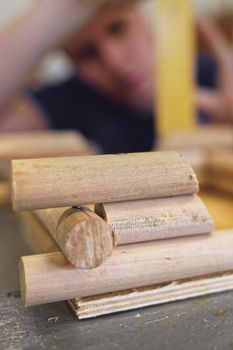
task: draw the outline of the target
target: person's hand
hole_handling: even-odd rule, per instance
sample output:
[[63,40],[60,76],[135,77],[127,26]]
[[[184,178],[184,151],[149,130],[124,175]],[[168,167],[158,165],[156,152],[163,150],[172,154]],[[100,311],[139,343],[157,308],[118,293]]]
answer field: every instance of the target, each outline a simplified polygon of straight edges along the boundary
[[199,89],[197,95],[197,101],[198,107],[208,114],[213,121],[220,122],[229,122],[233,123],[233,50],[226,41],[226,39],[217,27],[211,22],[204,21],[199,23],[199,27],[200,33],[205,42],[206,45],[216,62],[217,66],[217,86],[215,90]]

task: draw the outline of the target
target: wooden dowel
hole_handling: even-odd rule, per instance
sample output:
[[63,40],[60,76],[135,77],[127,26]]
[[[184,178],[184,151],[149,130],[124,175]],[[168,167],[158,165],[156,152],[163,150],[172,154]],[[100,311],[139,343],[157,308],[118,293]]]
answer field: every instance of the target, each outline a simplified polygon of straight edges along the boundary
[[150,152],[146,153],[127,154],[117,155],[106,155],[68,158],[23,160],[14,160],[12,163],[12,200],[14,211],[36,209],[51,208],[93,203],[100,203],[140,199],[165,197],[196,193],[198,190],[198,182],[195,174],[190,165],[176,152]]
[[113,227],[116,245],[147,241],[188,235],[208,233],[213,232],[214,228],[214,223],[204,204],[197,195],[188,195],[186,196],[174,197],[158,199],[153,199],[125,202],[100,204],[96,205],[96,213],[104,219]]
[[232,148],[231,152],[213,152],[209,158],[208,163],[208,167],[210,175],[217,175],[227,177],[233,181],[233,150]]
[[213,152],[210,156],[208,162],[208,166],[207,171],[209,179],[208,185],[218,190],[231,194],[233,194],[233,152],[232,150],[230,151],[225,151]]
[[20,274],[22,298],[23,302],[26,306],[52,302],[94,295],[127,289],[146,286],[173,280],[192,277],[233,270],[233,230],[209,235],[175,239],[124,246],[117,247],[112,255],[103,265],[96,269],[88,270],[76,269],[69,264],[60,252],[41,255],[29,256],[21,258],[20,267]]
[[112,253],[114,242],[112,227],[88,208],[82,207],[77,208],[61,208],[38,210],[34,212],[54,239],[70,263],[77,267],[86,269],[100,266]]
[[60,249],[48,231],[37,217],[32,212],[28,212],[24,211],[26,212],[21,212],[17,214],[21,224],[21,228],[20,232],[23,238],[30,250],[34,254],[39,254],[55,252],[60,251]]
[[74,156],[91,154],[91,150],[86,140],[79,133],[70,131],[67,132],[63,131],[36,131],[34,132],[21,132],[1,133],[0,140],[0,161],[5,160],[29,158],[55,157],[60,156]]
[[[105,294],[90,297],[78,298],[69,301],[70,306],[79,319],[84,319],[127,310],[131,310],[142,307],[161,304],[173,301],[182,300],[199,296],[204,295],[228,291],[233,289],[233,275],[231,274],[221,274],[201,277],[189,280],[179,280],[151,286]],[[30,212],[22,212],[18,214],[25,228],[21,231],[26,242],[35,254],[42,253],[59,251],[59,248],[51,236],[39,220]]]
[[172,149],[177,151],[185,149],[199,149],[203,150],[212,151],[222,149],[231,149],[233,146],[233,130],[232,125],[225,126],[221,126],[203,126],[199,127],[191,132],[183,133],[176,133],[166,137],[160,141],[159,149],[164,150],[168,150]]

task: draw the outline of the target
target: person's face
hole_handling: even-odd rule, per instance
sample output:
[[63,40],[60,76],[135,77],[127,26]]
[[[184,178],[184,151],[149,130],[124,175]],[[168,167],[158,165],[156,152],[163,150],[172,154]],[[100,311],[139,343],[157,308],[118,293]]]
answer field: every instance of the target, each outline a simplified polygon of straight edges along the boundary
[[131,107],[141,109],[151,106],[153,97],[153,59],[154,61],[152,35],[144,17],[138,7],[134,5],[122,5],[108,8],[100,14],[79,33],[70,37],[66,44],[66,50],[75,64],[79,77],[101,93],[120,103],[125,104]]

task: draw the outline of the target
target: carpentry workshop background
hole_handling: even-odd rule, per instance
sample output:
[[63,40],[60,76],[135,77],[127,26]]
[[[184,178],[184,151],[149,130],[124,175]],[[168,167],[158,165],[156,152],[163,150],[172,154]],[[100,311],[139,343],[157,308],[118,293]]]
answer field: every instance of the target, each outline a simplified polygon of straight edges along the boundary
[[0,350],[39,349],[191,349],[232,349],[233,295],[233,1],[227,0],[0,0]]

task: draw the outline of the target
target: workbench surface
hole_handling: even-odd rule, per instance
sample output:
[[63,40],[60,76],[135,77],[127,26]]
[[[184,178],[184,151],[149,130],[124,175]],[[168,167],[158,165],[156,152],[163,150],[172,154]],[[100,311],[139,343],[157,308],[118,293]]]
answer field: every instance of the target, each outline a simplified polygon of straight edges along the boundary
[[153,307],[85,321],[78,321],[68,306],[66,302],[62,302],[53,304],[33,307],[26,309],[21,306],[19,294],[18,271],[19,256],[31,254],[20,236],[19,223],[13,214],[8,209],[1,209],[0,216],[0,350],[16,350],[23,349],[33,350],[40,349],[54,349],[75,350],[87,349],[92,350],[97,349],[101,350],[110,349],[145,350],[156,349],[177,349],[181,350],[194,349],[209,349],[233,350],[233,292],[181,302],[171,303],[166,305]]

